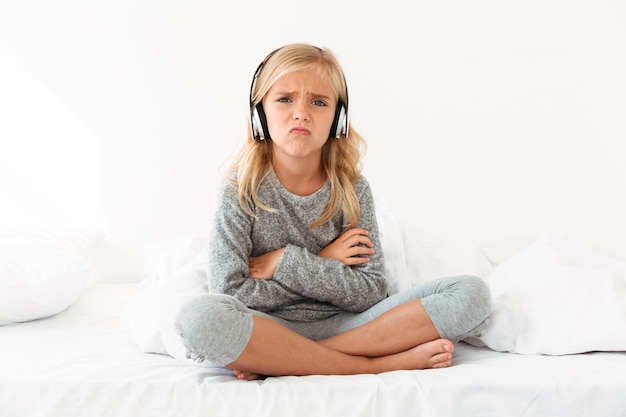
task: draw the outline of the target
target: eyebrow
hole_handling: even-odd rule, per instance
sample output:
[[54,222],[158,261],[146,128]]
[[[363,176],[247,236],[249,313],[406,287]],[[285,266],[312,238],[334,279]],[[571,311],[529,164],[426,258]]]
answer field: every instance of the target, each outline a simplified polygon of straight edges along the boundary
[[[292,90],[290,91],[276,91],[268,95],[277,96],[290,96],[298,93]],[[313,93],[308,93],[309,95],[318,99],[329,101],[331,101],[333,97],[318,93],[311,92]]]

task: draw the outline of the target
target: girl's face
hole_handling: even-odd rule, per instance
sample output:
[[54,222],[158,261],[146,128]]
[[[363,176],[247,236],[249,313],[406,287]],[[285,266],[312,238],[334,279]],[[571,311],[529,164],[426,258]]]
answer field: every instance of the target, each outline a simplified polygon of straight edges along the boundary
[[329,137],[330,130],[334,117],[337,99],[329,83],[322,79],[317,73],[317,68],[313,67],[284,75],[276,81],[265,96],[263,104],[269,131],[273,144],[275,157],[295,159],[308,158],[317,158],[321,160],[321,149]]

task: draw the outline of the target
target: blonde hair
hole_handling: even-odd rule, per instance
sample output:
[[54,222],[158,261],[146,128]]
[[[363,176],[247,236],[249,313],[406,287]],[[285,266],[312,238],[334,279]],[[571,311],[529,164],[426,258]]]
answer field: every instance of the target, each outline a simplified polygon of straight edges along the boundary
[[[342,134],[340,138],[330,137],[322,148],[322,170],[330,184],[330,197],[324,212],[309,226],[312,229],[329,221],[341,207],[349,223],[343,226],[347,228],[355,227],[360,216],[360,205],[354,187],[361,173],[361,157],[366,145],[362,136],[349,125],[347,137]],[[257,74],[250,93],[251,107],[261,102],[273,84],[283,75],[296,71],[316,66],[320,75],[328,82],[339,100],[347,104],[348,96],[344,75],[339,63],[330,51],[306,44],[291,44],[274,51],[266,58]],[[263,181],[273,173],[273,151],[271,138],[260,140],[254,139],[252,130],[248,129],[247,139],[227,173],[227,178],[237,189],[239,203],[244,211],[254,217],[254,205],[271,212],[276,210],[267,206],[259,199],[258,191]]]

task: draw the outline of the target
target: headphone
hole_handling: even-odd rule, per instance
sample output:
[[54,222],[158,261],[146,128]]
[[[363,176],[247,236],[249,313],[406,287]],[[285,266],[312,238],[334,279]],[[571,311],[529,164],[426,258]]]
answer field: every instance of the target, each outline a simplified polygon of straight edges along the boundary
[[[268,55],[259,65],[255,71],[250,90],[250,125],[253,137],[255,139],[263,140],[270,137],[267,123],[267,119],[264,111],[262,101],[253,106],[252,95],[258,77],[262,69],[268,60],[278,51],[283,48],[279,48]],[[340,138],[341,135],[348,136],[347,95],[346,90],[346,104],[340,98],[337,104],[333,121],[330,130],[329,137]],[[344,85],[345,83],[345,75],[344,77]]]

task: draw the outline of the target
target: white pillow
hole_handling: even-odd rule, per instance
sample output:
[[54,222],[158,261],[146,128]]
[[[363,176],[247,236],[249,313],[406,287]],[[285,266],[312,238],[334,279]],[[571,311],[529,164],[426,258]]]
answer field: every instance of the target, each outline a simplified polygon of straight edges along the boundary
[[398,220],[390,208],[379,198],[375,197],[375,203],[381,243],[385,259],[385,271],[389,286],[390,295],[413,287],[435,279],[458,275],[474,275],[486,280],[492,269],[492,265],[477,246],[462,241],[443,234],[416,227],[405,221]]
[[402,227],[393,213],[382,199],[375,197],[375,204],[376,214],[379,231],[379,236],[385,261],[385,273],[388,283],[388,292],[392,295],[397,293],[411,286],[407,269],[404,247]]
[[491,264],[477,246],[441,233],[438,233],[406,224],[403,228],[403,240],[410,286],[415,286],[438,278],[461,275],[474,275],[486,281],[493,268]]
[[176,330],[174,321],[178,310],[187,300],[208,291],[208,239],[180,237],[150,246],[146,251],[145,268],[145,277],[126,307],[122,317],[122,325],[128,337],[144,352],[167,354],[180,360],[186,361],[186,351]]
[[505,261],[535,241],[541,235],[530,236],[532,235],[519,235],[495,239],[482,243],[478,246],[493,267],[497,266]]
[[55,231],[45,230],[21,231],[0,231],[0,325],[23,322],[54,315],[64,310],[76,301],[89,277],[92,270],[89,251],[101,235],[97,232]]
[[626,350],[626,263],[607,257],[571,240],[552,235],[545,235],[494,269],[489,279],[493,300],[493,311],[488,328],[478,340],[493,350],[527,354],[563,355],[593,351],[609,351]]

